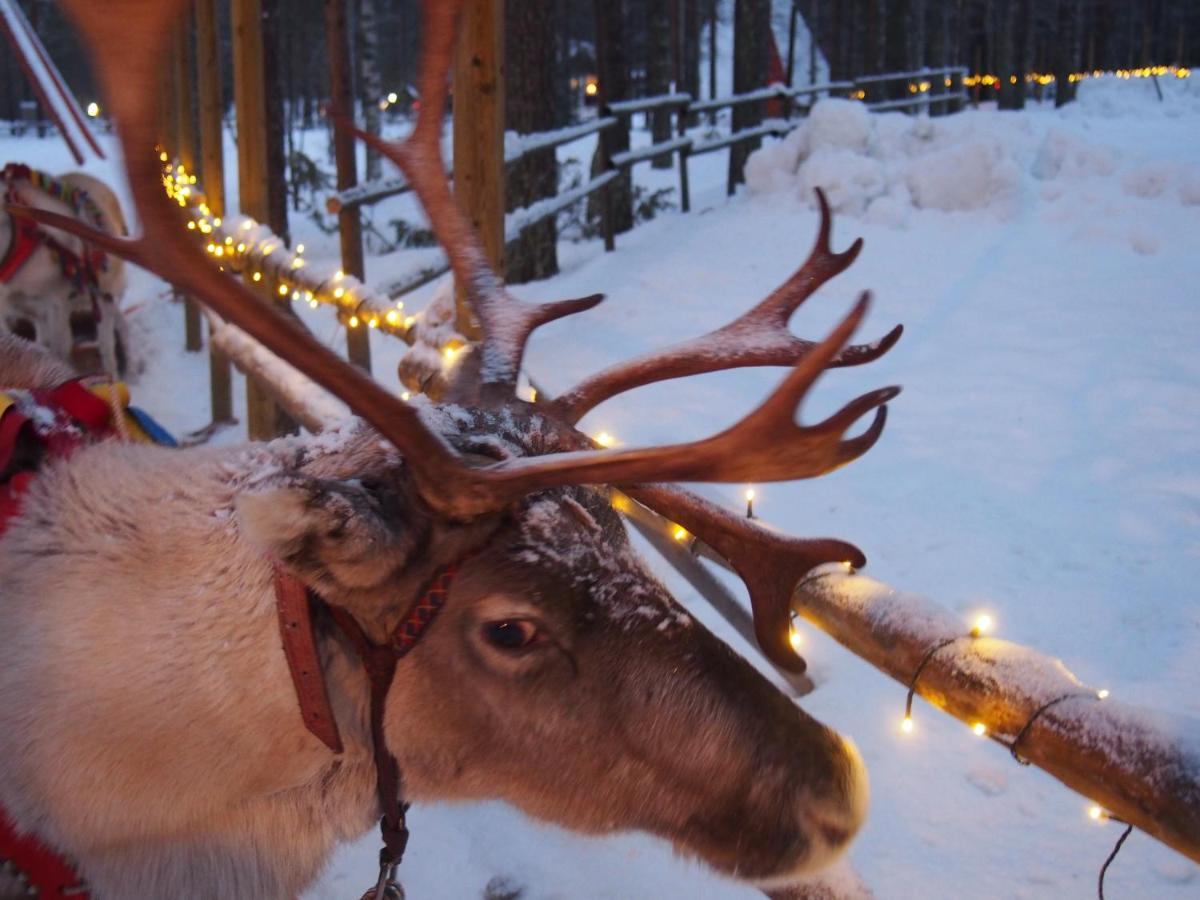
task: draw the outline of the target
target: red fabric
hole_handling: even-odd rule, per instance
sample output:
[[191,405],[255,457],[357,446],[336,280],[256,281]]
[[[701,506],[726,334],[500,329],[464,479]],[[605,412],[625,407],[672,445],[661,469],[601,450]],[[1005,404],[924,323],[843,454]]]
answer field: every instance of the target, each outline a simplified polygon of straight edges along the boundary
[[0,283],[8,282],[15,276],[40,245],[37,229],[30,220],[20,219],[10,216],[14,226],[9,247],[3,259],[0,263]]
[[[52,389],[13,392],[18,401],[5,410],[0,420],[0,476],[7,466],[22,434],[30,430],[52,459],[66,458],[86,444],[112,435],[111,412],[107,403],[93,394],[77,379]],[[20,472],[7,479],[0,478],[0,537],[5,532],[11,520],[20,512],[21,498],[35,477],[35,472]],[[35,416],[30,407],[39,409],[41,413]]]
[[62,898],[89,898],[91,893],[82,888],[83,882],[72,865],[65,860],[62,855],[49,848],[33,835],[18,833],[0,806],[0,859],[13,863],[28,885],[37,889],[40,900],[58,900]]

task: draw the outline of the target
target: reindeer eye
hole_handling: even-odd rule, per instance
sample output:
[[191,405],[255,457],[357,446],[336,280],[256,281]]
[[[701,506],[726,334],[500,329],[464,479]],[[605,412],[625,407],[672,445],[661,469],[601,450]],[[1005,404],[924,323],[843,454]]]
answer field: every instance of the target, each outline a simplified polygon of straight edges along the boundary
[[487,622],[482,629],[484,638],[492,645],[502,650],[513,651],[519,650],[529,646],[539,638],[539,630],[532,621],[517,619]]

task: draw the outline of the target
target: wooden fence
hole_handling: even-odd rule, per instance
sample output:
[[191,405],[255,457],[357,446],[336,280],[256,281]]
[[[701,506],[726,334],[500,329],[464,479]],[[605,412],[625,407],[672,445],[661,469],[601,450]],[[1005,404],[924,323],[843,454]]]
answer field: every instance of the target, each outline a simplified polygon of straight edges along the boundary
[[[782,136],[794,129],[818,97],[839,95],[863,100],[871,111],[903,111],[948,114],[959,110],[970,100],[962,83],[968,71],[961,66],[862,77],[854,80],[792,87],[779,83],[741,94],[696,101],[687,93],[674,93],[614,102],[602,108],[597,119],[574,126],[518,136],[506,144],[505,163],[511,165],[533,151],[553,148],[612,129],[631,130],[633,116],[668,109],[675,117],[674,137],[648,146],[625,151],[601,160],[601,171],[585,183],[511,213],[506,219],[506,239],[511,242],[526,228],[600,191],[605,193],[600,222],[607,252],[616,249],[610,192],[614,181],[638,164],[666,155],[676,156],[682,212],[691,211],[688,159],[768,136]],[[781,105],[783,115],[765,119],[756,125],[719,135],[689,133],[695,120],[738,105],[774,103]],[[412,188],[401,175],[356,185],[327,197],[327,211],[337,214],[408,192]],[[442,261],[380,287],[381,291],[394,299],[429,282],[449,270]],[[736,186],[732,176],[726,186],[731,195]]]

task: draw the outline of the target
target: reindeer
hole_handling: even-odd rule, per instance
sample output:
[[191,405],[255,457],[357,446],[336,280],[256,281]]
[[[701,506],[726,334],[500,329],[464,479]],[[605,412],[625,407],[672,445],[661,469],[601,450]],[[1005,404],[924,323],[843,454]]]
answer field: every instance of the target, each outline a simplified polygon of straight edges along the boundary
[[[58,229],[39,228],[27,220],[21,225],[8,214],[0,217],[0,328],[32,337],[63,361],[71,361],[74,345],[72,318],[94,321],[101,365],[107,374],[123,372],[129,350],[128,329],[119,305],[128,284],[122,258],[92,251],[74,235]],[[4,206],[27,205],[90,220],[88,224],[118,236],[128,232],[121,207],[115,193],[99,179],[79,171],[51,179],[23,166],[9,166],[1,179]],[[45,179],[60,187],[63,193],[78,198],[80,209],[36,183]]]
[[[550,403],[530,404],[515,397],[525,344],[537,325],[594,307],[600,296],[534,306],[511,297],[486,261],[480,242],[452,199],[438,147],[461,0],[425,1],[420,114],[412,135],[402,143],[376,142],[412,182],[484,333],[452,374],[444,402],[403,402],[206,261],[163,194],[153,146],[154,94],[166,42],[184,0],[123,0],[105,5],[69,0],[118,120],[128,175],[145,236],[119,239],[38,209],[18,213],[74,232],[165,277],[341,399],[362,418],[316,434],[236,447],[175,450],[107,441],[45,468],[0,543],[0,629],[7,647],[0,671],[0,807],[17,826],[72,861],[96,897],[292,897],[313,880],[335,847],[380,822],[385,848],[373,897],[393,896],[407,801],[503,799],[532,815],[590,834],[640,828],[722,872],[767,887],[789,884],[843,853],[864,820],[868,790],[863,762],[850,740],[814,720],[684,611],[632,551],[606,484],[677,522],[728,560],[748,584],[761,650],[780,667],[804,670],[787,639],[791,589],[814,565],[834,561],[864,565],[862,552],[842,540],[785,537],[663,481],[778,481],[817,476],[861,456],[878,440],[896,387],[873,390],[815,426],[796,425],[796,407],[825,368],[872,361],[896,342],[898,328],[873,345],[847,346],[869,303],[867,294],[822,343],[802,342],[785,327],[796,306],[855,259],[862,242],[834,254],[826,204],[815,249],[797,272],[753,310],[711,335],[604,370]],[[711,438],[679,446],[599,450],[575,425],[588,410],[625,390],[664,379],[755,364],[792,367],[779,388],[737,425]],[[869,412],[875,417],[857,437],[845,433]]]

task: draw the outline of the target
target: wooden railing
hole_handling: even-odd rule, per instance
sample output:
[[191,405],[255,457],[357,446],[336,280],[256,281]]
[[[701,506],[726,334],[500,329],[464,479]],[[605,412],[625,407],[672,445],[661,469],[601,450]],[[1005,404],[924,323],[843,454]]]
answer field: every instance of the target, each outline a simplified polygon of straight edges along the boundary
[[[634,115],[667,110],[674,116],[673,138],[600,158],[600,172],[587,181],[507,215],[505,232],[508,243],[516,239],[526,228],[602,191],[601,226],[606,251],[615,249],[611,191],[618,176],[628,174],[635,165],[666,155],[675,155],[678,172],[681,211],[690,212],[689,158],[772,136],[784,136],[794,128],[819,96],[844,96],[863,100],[871,111],[904,110],[914,112],[948,113],[959,110],[969,99],[962,84],[967,70],[958,66],[861,77],[857,79],[792,87],[778,83],[740,94],[700,100],[679,92],[613,102],[603,107],[595,120],[554,130],[508,137],[504,160],[509,166],[532,152],[558,147],[611,129],[631,130]],[[392,176],[358,185],[328,196],[325,206],[332,214],[370,205],[407,192],[412,188],[402,176]],[[782,104],[781,114],[748,127],[717,134],[695,131],[697,117],[752,103],[765,104],[773,101]],[[437,257],[380,287],[380,292],[395,299],[444,274],[449,269],[443,258]],[[733,194],[736,185],[731,174],[726,191]]]

